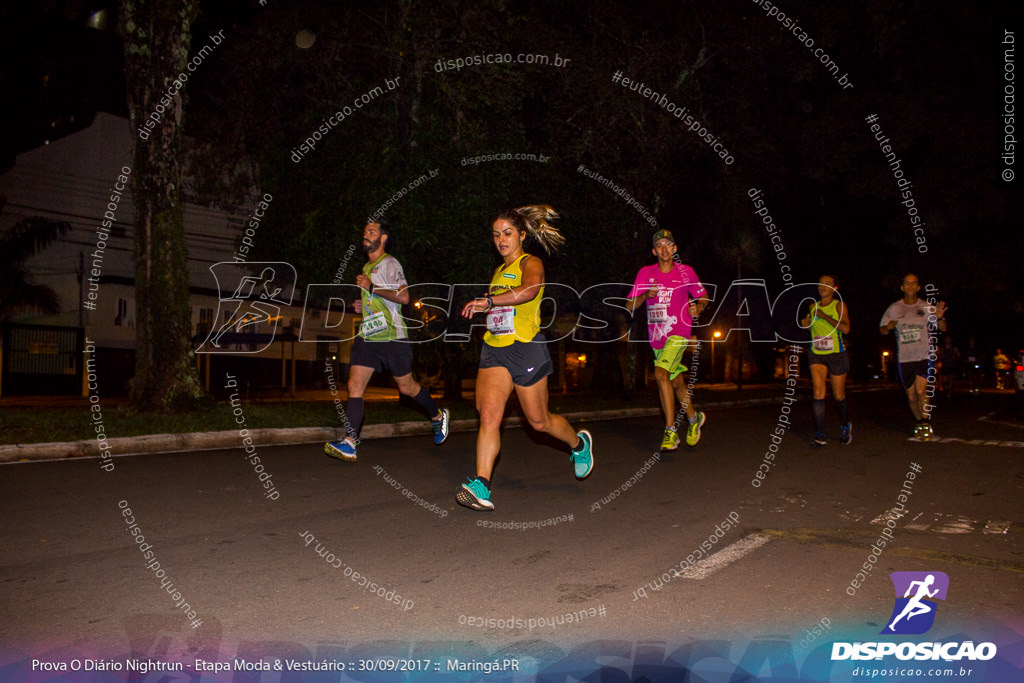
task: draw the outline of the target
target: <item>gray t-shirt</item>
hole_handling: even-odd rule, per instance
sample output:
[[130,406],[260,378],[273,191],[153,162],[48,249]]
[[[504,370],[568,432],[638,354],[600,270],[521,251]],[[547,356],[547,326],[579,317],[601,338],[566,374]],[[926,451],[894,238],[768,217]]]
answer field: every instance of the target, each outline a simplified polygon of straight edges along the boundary
[[929,353],[929,319],[934,317],[934,307],[919,297],[914,304],[907,304],[901,299],[890,305],[883,316],[879,326],[884,327],[891,321],[896,321],[896,333],[899,362],[903,363],[927,360]]

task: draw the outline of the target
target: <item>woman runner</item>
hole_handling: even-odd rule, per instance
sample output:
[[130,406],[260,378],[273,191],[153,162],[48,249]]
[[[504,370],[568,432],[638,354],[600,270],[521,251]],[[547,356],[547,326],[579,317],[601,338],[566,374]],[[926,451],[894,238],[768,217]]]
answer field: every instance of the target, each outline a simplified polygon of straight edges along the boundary
[[819,448],[828,444],[824,428],[826,379],[831,378],[832,392],[838,409],[840,424],[840,445],[849,445],[852,440],[852,430],[848,417],[845,389],[845,381],[849,368],[849,363],[844,336],[850,332],[850,322],[847,305],[835,297],[837,283],[832,275],[823,275],[819,280],[818,290],[820,301],[813,305],[810,312],[801,323],[805,327],[809,326],[812,337],[811,352],[808,356],[813,389],[812,406],[815,430],[811,445]]
[[536,240],[548,253],[564,244],[565,238],[549,222],[558,215],[549,205],[531,205],[502,211],[493,223],[492,240],[504,262],[496,269],[487,294],[466,304],[462,310],[463,317],[470,318],[478,313],[487,313],[487,326],[476,384],[476,406],[480,416],[476,453],[476,477],[460,485],[455,493],[458,504],[477,510],[494,510],[490,492],[492,471],[500,449],[500,425],[508,398],[514,390],[530,426],[538,431],[548,433],[570,446],[575,475],[579,480],[587,477],[593,469],[592,438],[587,429],[576,432],[565,419],[549,412],[547,378],[553,367],[540,325],[540,305],[543,295],[545,278],[542,260],[524,252],[524,242],[529,237]]

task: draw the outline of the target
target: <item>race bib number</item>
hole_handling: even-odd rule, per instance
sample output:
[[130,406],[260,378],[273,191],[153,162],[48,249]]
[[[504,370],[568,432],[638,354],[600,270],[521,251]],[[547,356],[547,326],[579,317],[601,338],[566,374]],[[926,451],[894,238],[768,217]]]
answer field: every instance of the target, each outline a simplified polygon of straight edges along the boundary
[[900,332],[900,342],[903,344],[910,344],[918,342],[921,337],[921,329],[914,327],[905,327]]
[[379,334],[387,330],[387,321],[385,317],[385,313],[383,311],[372,314],[363,319],[360,329],[364,338],[369,338]]
[[511,334],[515,332],[514,323],[515,310],[514,307],[501,307],[492,309],[487,315],[486,322],[487,330],[495,335],[502,335]]
[[834,351],[834,340],[832,336],[816,336],[813,343],[815,351],[829,353]]
[[648,323],[654,325],[661,325],[668,322],[668,304],[648,304]]

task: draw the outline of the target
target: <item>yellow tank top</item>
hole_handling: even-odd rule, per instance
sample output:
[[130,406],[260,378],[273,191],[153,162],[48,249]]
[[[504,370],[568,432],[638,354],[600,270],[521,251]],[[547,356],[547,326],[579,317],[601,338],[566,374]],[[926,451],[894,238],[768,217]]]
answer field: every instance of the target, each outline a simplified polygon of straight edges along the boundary
[[[487,331],[484,337],[484,342],[493,347],[508,347],[516,341],[529,342],[536,336],[540,329],[540,304],[545,290],[542,284],[536,297],[527,302],[512,306],[497,305],[487,313]],[[522,284],[522,262],[530,255],[524,254],[507,267],[501,266],[496,270],[489,287],[488,293],[493,296],[504,293]]]
[[[810,327],[812,338],[812,352],[817,355],[825,355],[842,352],[846,350],[845,342],[842,333],[835,327],[823,319],[813,317]],[[838,309],[839,299],[835,299],[827,306],[822,306],[819,301],[814,308],[828,315],[834,319],[838,320],[840,315]]]

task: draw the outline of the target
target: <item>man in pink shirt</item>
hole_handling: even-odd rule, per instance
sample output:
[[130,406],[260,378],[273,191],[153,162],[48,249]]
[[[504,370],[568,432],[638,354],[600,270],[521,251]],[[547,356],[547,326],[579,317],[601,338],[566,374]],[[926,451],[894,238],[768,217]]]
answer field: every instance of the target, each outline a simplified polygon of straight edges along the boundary
[[627,302],[627,309],[633,311],[646,301],[649,340],[655,356],[655,375],[666,423],[661,450],[676,450],[680,444],[677,430],[678,418],[674,418],[676,398],[680,402],[688,420],[686,443],[690,446],[696,445],[700,438],[701,428],[706,419],[705,414],[694,409],[687,381],[688,368],[682,364],[683,355],[690,341],[692,319],[702,313],[709,303],[707,292],[692,268],[674,261],[677,248],[671,232],[661,229],[654,235],[652,252],[657,258],[657,263],[644,267],[639,271]]

